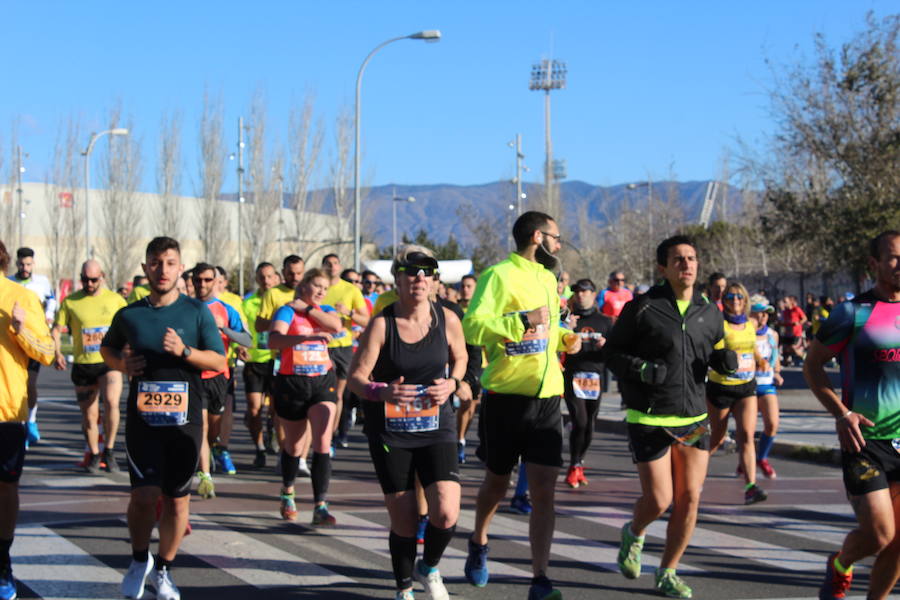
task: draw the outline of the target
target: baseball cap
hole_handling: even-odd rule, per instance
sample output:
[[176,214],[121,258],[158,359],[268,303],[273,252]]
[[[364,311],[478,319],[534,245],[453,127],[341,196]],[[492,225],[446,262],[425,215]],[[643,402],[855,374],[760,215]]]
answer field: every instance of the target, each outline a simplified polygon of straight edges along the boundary
[[570,289],[574,292],[588,290],[592,291],[596,291],[596,286],[589,278],[584,278],[580,279],[570,286]]
[[763,312],[774,313],[775,309],[770,305],[768,301],[764,296],[757,294],[750,296],[751,312]]

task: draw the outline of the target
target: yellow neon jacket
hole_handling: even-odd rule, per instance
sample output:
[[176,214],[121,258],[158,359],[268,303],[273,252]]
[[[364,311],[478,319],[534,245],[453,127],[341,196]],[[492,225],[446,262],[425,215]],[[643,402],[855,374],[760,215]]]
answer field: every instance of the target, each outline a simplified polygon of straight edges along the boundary
[[[479,277],[474,295],[463,320],[463,327],[467,343],[484,347],[488,364],[481,377],[482,387],[493,392],[543,398],[563,394],[563,376],[556,353],[563,345],[563,336],[570,331],[559,327],[560,306],[557,294],[557,282],[553,274],[540,264],[526,259],[512,252],[507,259],[489,268]],[[549,307],[549,327],[544,331],[525,331],[519,312],[533,310],[542,306]]]
[[[27,367],[29,359],[34,359],[48,366],[53,362],[55,347],[46,323],[44,312],[37,295],[5,277],[0,277],[0,359],[0,422],[25,422],[28,416],[27,391]],[[16,303],[26,311],[26,320],[17,335],[11,325],[11,317],[13,308]]]

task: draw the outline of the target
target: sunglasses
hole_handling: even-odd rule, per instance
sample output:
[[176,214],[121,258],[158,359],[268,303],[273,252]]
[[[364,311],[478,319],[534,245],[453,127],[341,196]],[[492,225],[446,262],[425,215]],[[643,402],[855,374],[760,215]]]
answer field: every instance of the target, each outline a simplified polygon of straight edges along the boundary
[[207,278],[195,277],[192,279],[196,282],[200,282],[207,283],[215,281],[215,278]]
[[81,279],[82,282],[91,283],[97,283],[102,278],[98,277],[90,277],[82,276]]
[[364,280],[362,281],[363,285],[376,285],[377,283],[377,281],[373,280]]
[[408,265],[397,267],[397,271],[403,273],[409,277],[416,277],[421,275],[427,277],[439,274],[437,268],[432,266]]
[[624,278],[612,278],[608,281],[613,282],[624,282],[627,280]]
[[360,284],[361,282],[361,280],[357,279],[347,279],[348,282],[354,284]]
[[740,293],[727,293],[722,297],[726,300],[736,300],[734,299],[742,300],[744,299],[744,295]]

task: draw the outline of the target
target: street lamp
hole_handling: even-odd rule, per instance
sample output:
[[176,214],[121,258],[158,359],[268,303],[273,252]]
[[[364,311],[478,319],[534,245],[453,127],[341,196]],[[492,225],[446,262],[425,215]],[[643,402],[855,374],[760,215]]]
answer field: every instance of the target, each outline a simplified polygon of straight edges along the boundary
[[545,191],[548,213],[558,217],[555,210],[553,185],[556,175],[552,157],[550,91],[554,89],[564,89],[566,85],[567,68],[566,63],[558,60],[545,59],[532,65],[530,90],[540,90],[545,92],[545,150],[546,154],[545,167]]
[[115,136],[124,136],[129,134],[128,128],[115,128],[96,133],[92,133],[86,150],[81,153],[84,158],[84,177],[85,195],[84,199],[85,213],[85,232],[86,260],[93,259],[93,249],[90,243],[90,225],[89,192],[90,182],[89,175],[90,155],[95,143],[102,137],[107,134]]
[[522,152],[521,143],[521,134],[516,134],[516,138],[514,142],[509,142],[507,146],[515,148],[516,154],[516,173],[515,177],[512,181],[516,187],[516,210],[519,217],[522,213],[522,200],[526,197],[522,190],[522,170],[526,171],[530,170],[521,163],[525,156]]
[[374,48],[366,57],[359,69],[356,81],[355,110],[354,126],[355,130],[354,167],[354,262],[357,272],[360,268],[360,255],[361,251],[360,244],[361,207],[360,188],[360,125],[361,103],[361,86],[364,70],[372,56],[385,46],[394,42],[406,39],[420,39],[429,42],[436,42],[440,40],[441,34],[439,30],[424,30],[413,34],[392,38],[383,42]]
[[[16,149],[17,157],[17,166],[15,171],[16,175],[16,188],[18,204],[18,247],[23,247],[24,225],[25,216],[22,183],[22,175],[26,170],[22,163],[22,155],[21,146],[17,145]],[[25,156],[27,159],[28,155],[26,152]]]
[[649,278],[649,285],[653,285],[654,278],[655,264],[656,264],[653,249],[654,240],[653,221],[653,211],[652,180],[648,178],[647,182],[631,183],[626,186],[628,190],[634,190],[640,187],[648,187],[647,205],[648,223],[648,237],[650,245],[650,269],[648,274]]
[[392,198],[392,253],[395,258],[397,251],[397,224],[396,207],[398,202],[415,203],[415,198],[411,196],[405,197],[399,197],[395,195]]

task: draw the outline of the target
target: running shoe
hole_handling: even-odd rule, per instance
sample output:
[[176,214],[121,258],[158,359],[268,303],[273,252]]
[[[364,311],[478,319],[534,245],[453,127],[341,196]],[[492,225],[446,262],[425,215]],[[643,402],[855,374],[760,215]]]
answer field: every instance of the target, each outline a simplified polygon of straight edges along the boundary
[[10,565],[6,565],[5,567],[0,568],[0,600],[15,600],[17,596],[15,581],[12,574],[12,570]]
[[412,590],[406,590],[404,591],[398,591],[395,596],[395,600],[414,600],[414,594]]
[[850,588],[853,576],[852,570],[843,575],[840,574],[834,566],[834,561],[837,557],[838,553],[831,554],[827,561],[825,577],[819,591],[819,600],[838,600],[846,598],[846,593]]
[[465,450],[466,446],[463,442],[458,442],[457,446],[458,458],[458,464],[466,464],[466,454]]
[[97,455],[91,455],[87,463],[84,467],[84,472],[92,474],[99,474],[101,470],[101,457],[98,453]]
[[277,437],[272,429],[268,429],[263,433],[264,439],[264,443],[267,455],[271,455],[276,456],[280,454]]
[[692,590],[676,573],[674,569],[656,569],[655,585],[656,589],[662,592],[665,596],[673,598],[692,598]]
[[775,479],[777,476],[776,472],[767,459],[760,459],[757,463],[759,469],[767,479]]
[[101,460],[105,467],[106,471],[113,473],[117,473],[121,471],[120,465],[119,465],[114,453],[115,452],[111,449],[108,448],[103,451]]
[[36,444],[41,438],[37,422],[28,421],[26,425],[26,443],[30,445],[32,444]]
[[487,566],[487,559],[489,548],[488,544],[480,545],[469,539],[468,544],[468,555],[464,567],[464,573],[468,582],[474,586],[479,587],[483,587],[487,585],[489,578],[489,572]]
[[578,488],[580,484],[578,476],[578,467],[572,464],[568,469],[565,481],[570,487],[574,489]]
[[173,581],[170,573],[167,567],[163,567],[154,571],[150,578],[150,586],[154,588],[156,592],[156,596],[157,600],[180,600],[180,593],[177,587]]
[[552,582],[545,576],[540,576],[533,579],[529,590],[528,600],[561,600],[562,596],[561,592],[553,588]]
[[721,450],[722,450],[724,454],[732,454],[737,452],[737,442],[729,434],[724,440],[721,446]]
[[744,504],[747,505],[753,504],[767,500],[768,497],[766,492],[755,483],[745,490]]
[[126,598],[139,599],[143,597],[145,584],[149,575],[153,571],[154,563],[153,556],[148,554],[148,560],[145,562],[132,561],[122,581],[121,588],[121,592]]
[[253,468],[259,469],[266,467],[266,451],[259,448],[256,452],[253,464]]
[[529,515],[532,511],[532,506],[528,494],[519,496],[517,495],[512,497],[509,508],[511,512],[522,515]]
[[339,448],[345,449],[349,447],[348,435],[345,432],[337,437],[336,443]]
[[295,501],[295,496],[293,492],[289,493],[282,493],[280,496],[280,513],[283,519],[289,521],[295,521],[298,514]]
[[426,592],[432,600],[449,600],[449,594],[443,583],[439,570],[435,567],[429,567],[422,559],[418,559],[413,570],[413,576],[415,580],[422,584]]
[[586,478],[584,474],[584,468],[582,465],[578,465],[577,470],[578,468],[578,480],[580,486],[587,486],[589,482]]
[[213,446],[212,453],[219,471],[220,471],[228,475],[236,475],[236,469],[234,464],[227,449],[217,446]]
[[418,521],[416,539],[417,537],[417,544],[424,544],[425,533],[429,519],[428,514],[424,515],[420,515]]
[[327,507],[327,504],[317,505],[314,510],[311,525],[315,527],[332,527],[336,525],[336,518],[330,514]]
[[199,496],[204,499],[208,499],[215,498],[216,495],[213,481],[210,475],[205,474],[201,471],[197,471],[197,476],[199,479],[197,490]]
[[644,541],[642,537],[638,537],[632,534],[631,529],[632,522],[628,521],[622,528],[621,533],[621,542],[617,560],[620,572],[627,578],[631,579],[635,579],[641,574],[641,561],[642,549]]
[[311,473],[307,463],[306,459],[301,457],[299,460],[298,476],[306,478],[311,478]]

